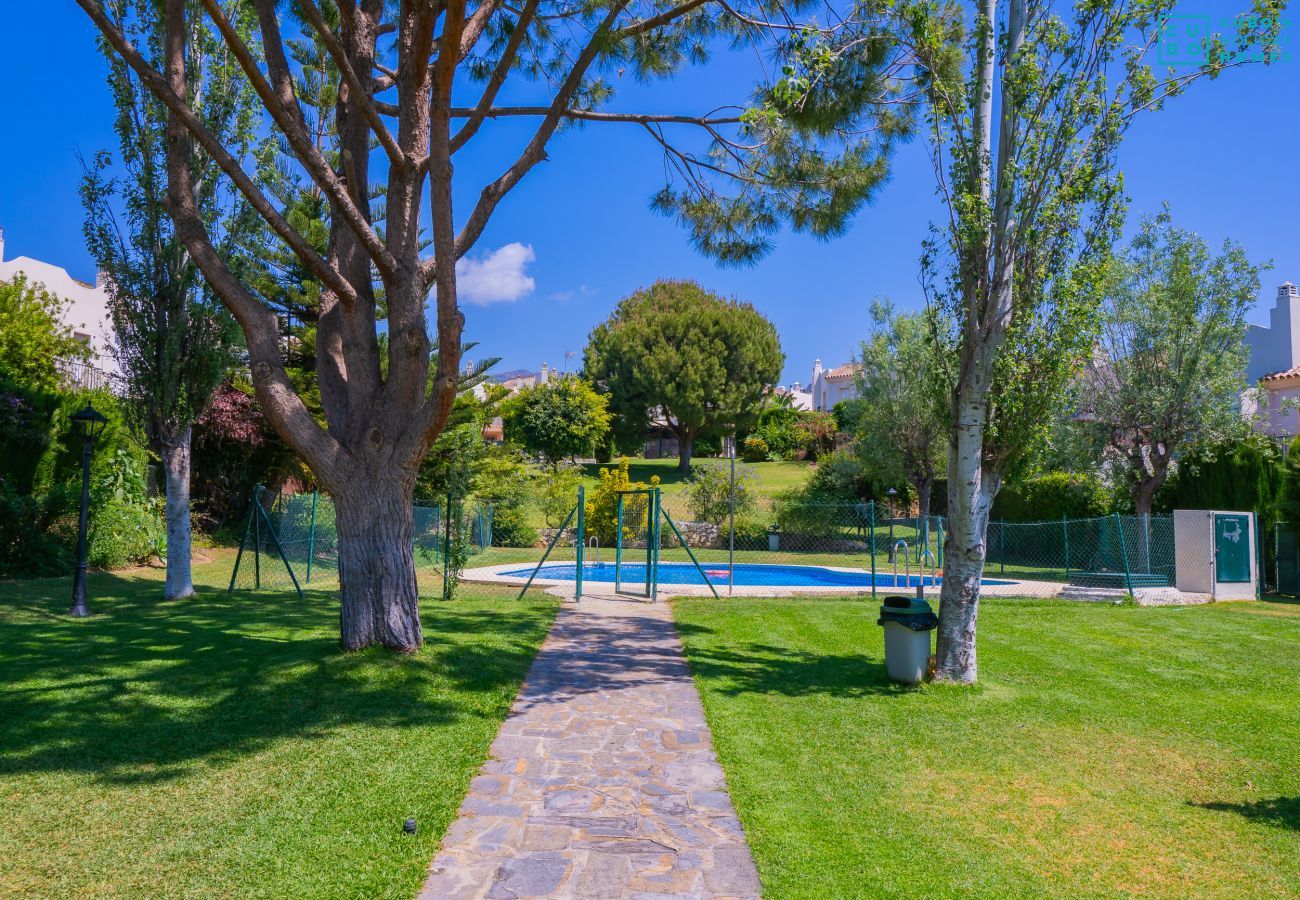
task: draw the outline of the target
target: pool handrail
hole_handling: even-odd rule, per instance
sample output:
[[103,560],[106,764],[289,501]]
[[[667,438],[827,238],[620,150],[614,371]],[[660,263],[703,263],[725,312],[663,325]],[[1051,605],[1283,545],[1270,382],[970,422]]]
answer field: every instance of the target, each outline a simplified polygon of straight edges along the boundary
[[907,542],[903,539],[898,539],[892,547],[893,563],[893,587],[898,588],[898,548],[901,546],[903,550],[904,569],[905,575],[910,585],[910,552]]

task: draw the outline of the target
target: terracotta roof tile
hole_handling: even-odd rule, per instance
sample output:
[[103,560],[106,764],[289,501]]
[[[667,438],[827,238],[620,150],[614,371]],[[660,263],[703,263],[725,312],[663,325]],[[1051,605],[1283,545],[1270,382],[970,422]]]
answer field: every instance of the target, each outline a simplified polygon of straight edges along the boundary
[[1261,376],[1260,381],[1265,382],[1280,381],[1295,377],[1300,377],[1300,364],[1289,369],[1276,372]]

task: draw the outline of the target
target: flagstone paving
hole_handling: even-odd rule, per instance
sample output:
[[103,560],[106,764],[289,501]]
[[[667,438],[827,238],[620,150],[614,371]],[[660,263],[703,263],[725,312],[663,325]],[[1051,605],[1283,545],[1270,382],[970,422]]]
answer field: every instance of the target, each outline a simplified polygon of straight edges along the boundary
[[432,865],[420,898],[505,898],[528,897],[615,898],[746,898],[760,895],[758,876],[712,747],[702,705],[686,664],[668,605],[604,599],[584,600],[562,608],[513,706]]

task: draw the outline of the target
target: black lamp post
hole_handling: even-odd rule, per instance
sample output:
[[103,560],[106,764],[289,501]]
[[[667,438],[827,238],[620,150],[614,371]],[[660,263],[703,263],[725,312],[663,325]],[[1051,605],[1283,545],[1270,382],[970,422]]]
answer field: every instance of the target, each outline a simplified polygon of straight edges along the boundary
[[896,488],[890,487],[886,492],[889,499],[889,552],[888,556],[891,563],[893,563],[895,556],[894,531],[895,505],[895,500],[897,493]]
[[108,420],[88,402],[86,407],[70,417],[83,437],[83,472],[78,535],[76,568],[74,574],[72,602],[69,615],[75,617],[87,617],[89,613],[86,603],[86,579],[88,552],[88,514],[91,460],[95,443]]

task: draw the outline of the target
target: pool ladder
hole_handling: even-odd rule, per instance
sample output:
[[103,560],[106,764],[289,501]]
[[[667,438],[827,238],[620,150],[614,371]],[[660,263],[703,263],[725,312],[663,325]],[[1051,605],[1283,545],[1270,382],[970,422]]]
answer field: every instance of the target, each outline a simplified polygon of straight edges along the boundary
[[600,546],[598,537],[593,535],[587,543],[587,547],[594,550],[594,561],[586,564],[595,567],[601,567],[600,554]]
[[[919,599],[924,599],[926,561],[930,563],[930,583],[931,587],[937,586],[937,558],[927,544],[918,557],[918,581],[916,585],[916,594]],[[894,587],[898,588],[898,569],[899,549],[901,546],[904,563],[904,575],[909,585],[911,576],[911,564],[909,546],[905,540],[899,539],[892,548],[893,564],[893,579]]]

